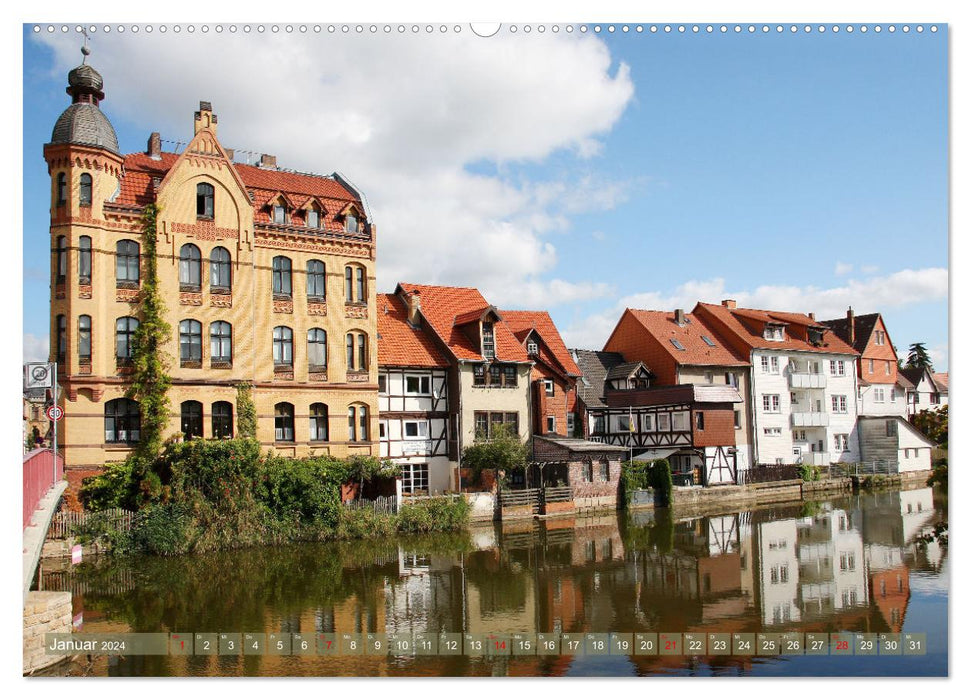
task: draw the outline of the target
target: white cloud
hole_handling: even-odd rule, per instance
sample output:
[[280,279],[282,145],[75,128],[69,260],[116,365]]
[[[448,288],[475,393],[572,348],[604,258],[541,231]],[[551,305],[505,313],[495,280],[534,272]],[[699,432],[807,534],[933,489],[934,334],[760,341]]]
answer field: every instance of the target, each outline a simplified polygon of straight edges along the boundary
[[689,281],[668,292],[652,291],[633,294],[621,298],[615,306],[571,324],[561,333],[570,347],[601,348],[626,307],[654,310],[692,309],[696,302],[718,303],[724,299],[735,299],[739,306],[805,313],[813,312],[819,320],[842,317],[850,305],[859,314],[904,307],[924,302],[946,300],[948,296],[948,272],[946,268],[925,268],[917,270],[905,269],[883,277],[847,281],[845,285],[830,288],[766,285],[750,290],[729,291],[723,278]]
[[835,268],[835,274],[838,276],[843,276],[848,274],[853,271],[853,264],[845,263],[837,261]]
[[29,333],[23,333],[23,362],[39,362],[46,361],[49,356],[49,341],[47,336],[39,336]]
[[947,345],[937,345],[928,349],[928,354],[934,367],[936,372],[944,372],[948,371],[949,361],[949,351]]
[[[604,293],[604,285],[582,281],[572,285],[554,279],[557,249],[546,237],[569,228],[572,214],[612,208],[626,200],[631,185],[597,172],[593,159],[600,151],[602,138],[614,127],[635,92],[627,64],[614,64],[605,43],[595,36],[502,34],[485,41],[468,33],[425,36],[285,35],[287,36],[154,34],[97,36],[89,62],[104,75],[107,98],[103,106],[110,118],[124,118],[169,140],[187,141],[199,100],[210,100],[219,118],[219,138],[226,146],[275,153],[281,166],[317,172],[339,171],[363,190],[379,230],[378,286],[389,291],[398,280],[477,286],[501,299],[522,299],[541,306]],[[508,164],[538,163],[558,151],[574,160],[555,181],[512,180]],[[56,53],[55,75],[60,79],[79,61],[76,36],[40,36]],[[482,175],[469,168],[483,162],[495,164],[495,174]],[[544,289],[565,291],[564,298],[536,296]]]
[[864,265],[860,267],[860,271],[864,274],[869,275],[875,274],[879,269],[879,267],[875,265]]

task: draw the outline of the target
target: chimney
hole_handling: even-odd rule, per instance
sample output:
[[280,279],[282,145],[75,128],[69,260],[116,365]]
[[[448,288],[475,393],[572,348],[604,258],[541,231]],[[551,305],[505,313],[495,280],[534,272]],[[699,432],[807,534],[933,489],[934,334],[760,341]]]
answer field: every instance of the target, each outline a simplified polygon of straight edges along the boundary
[[686,322],[684,310],[679,308],[675,310],[675,321],[678,326],[684,326]]
[[199,111],[195,112],[194,121],[194,135],[203,129],[207,129],[211,131],[215,134],[216,131],[217,117],[212,111],[212,106],[210,102],[204,101],[200,101]]
[[736,309],[737,307],[736,301],[732,299],[726,299],[721,302],[723,307],[730,309]]
[[267,154],[262,154],[259,163],[259,168],[270,169],[276,169],[277,165],[276,156]]
[[151,158],[157,160],[161,160],[161,141],[159,132],[153,132],[150,136],[148,142],[147,155]]
[[419,291],[415,290],[412,294],[407,297],[408,313],[408,321],[412,326],[416,327],[420,326],[421,297]]
[[849,307],[847,313],[849,344],[855,346],[855,316],[851,306]]
[[807,315],[810,320],[815,321],[815,316],[814,312],[809,312]]

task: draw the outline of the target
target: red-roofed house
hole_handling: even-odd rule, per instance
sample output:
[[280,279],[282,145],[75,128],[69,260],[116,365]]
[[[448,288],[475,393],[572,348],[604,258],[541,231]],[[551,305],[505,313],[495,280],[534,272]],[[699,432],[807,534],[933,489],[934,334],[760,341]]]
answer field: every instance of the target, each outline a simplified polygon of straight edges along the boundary
[[377,294],[379,436],[381,457],[393,460],[402,468],[402,493],[408,495],[430,495],[454,489],[452,470],[449,457],[449,407],[448,374],[450,364],[427,327],[423,327],[418,317],[421,297],[416,293],[405,299],[393,294]]
[[575,419],[571,406],[580,371],[558,332],[548,312],[544,311],[517,311],[503,310],[501,314],[534,363],[531,373],[532,431],[534,435],[558,435],[568,437],[577,437]]
[[735,389],[743,401],[732,406],[734,461],[737,469],[746,470],[752,463],[751,405],[748,398],[751,368],[747,356],[728,344],[697,315],[678,309],[672,312],[626,309],[604,347],[604,351],[620,353],[626,360],[643,362],[654,375],[653,386],[666,386],[690,384],[701,386],[727,385]]
[[201,103],[193,118],[193,135],[179,153],[163,152],[160,135],[152,133],[145,152],[122,156],[114,130],[98,105],[105,98],[102,77],[87,64],[68,75],[73,102],[59,118],[43,151],[51,179],[51,315],[52,359],[57,360],[65,418],[60,435],[67,467],[96,466],[126,458],[142,437],[141,406],[127,396],[133,365],[133,337],[143,315],[140,293],[147,282],[149,242],[142,219],[148,205],[157,205],[154,266],[171,333],[162,350],[171,358],[169,399],[174,413],[162,437],[228,437],[237,433],[238,384],[250,384],[257,416],[256,439],[280,455],[377,455],[377,359],[374,276],[376,231],[366,214],[360,194],[338,175],[324,176],[281,170],[271,156],[262,156],[259,166],[239,164],[217,138],[218,120],[209,102]]
[[752,406],[753,464],[809,463],[820,465],[838,462],[860,461],[860,445],[857,430],[857,361],[860,353],[824,324],[817,322],[813,315],[740,308],[731,300],[724,300],[721,305],[698,303],[692,312],[739,356],[748,360],[751,367],[750,401]]
[[435,341],[435,346],[448,364],[449,459],[457,465],[463,448],[481,437],[489,438],[498,425],[508,425],[525,440],[530,434],[529,378],[532,362],[524,347],[503,318],[503,314],[490,305],[477,289],[403,283],[398,284],[394,294],[409,308],[409,318]]

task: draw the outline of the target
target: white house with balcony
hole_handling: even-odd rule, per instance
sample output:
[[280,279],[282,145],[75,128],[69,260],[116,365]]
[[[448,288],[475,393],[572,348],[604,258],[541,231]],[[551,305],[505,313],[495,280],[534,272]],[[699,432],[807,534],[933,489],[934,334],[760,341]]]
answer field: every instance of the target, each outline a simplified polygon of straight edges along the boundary
[[720,305],[699,303],[694,310],[738,351],[748,351],[752,367],[750,384],[754,453],[754,463],[781,464],[804,463],[824,465],[836,462],[855,462],[860,460],[860,447],[856,425],[858,412],[857,369],[858,352],[824,325],[817,323],[812,315],[736,308],[734,301],[727,300]]

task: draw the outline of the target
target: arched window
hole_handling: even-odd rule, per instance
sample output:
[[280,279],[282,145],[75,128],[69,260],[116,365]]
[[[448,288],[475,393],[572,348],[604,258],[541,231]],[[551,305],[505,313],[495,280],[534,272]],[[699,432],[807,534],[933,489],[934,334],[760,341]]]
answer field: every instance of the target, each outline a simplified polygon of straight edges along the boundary
[[367,294],[365,270],[363,267],[355,265],[351,266],[345,266],[345,296],[347,302],[357,302],[362,303],[367,301]]
[[329,441],[328,408],[326,404],[320,403],[315,403],[310,406],[310,439],[313,441]]
[[275,441],[282,442],[294,442],[294,406],[289,403],[283,402],[275,405],[274,411],[275,423]]
[[123,287],[128,286],[137,286],[139,282],[139,256],[140,248],[137,242],[130,240],[122,240],[117,242],[116,247],[116,284]]
[[66,332],[67,328],[66,316],[62,315],[58,315],[56,319],[57,327],[57,358],[59,362],[64,362],[66,358],[67,340]]
[[56,243],[56,282],[62,283],[66,280],[67,264],[67,244],[65,236],[58,236]]
[[79,196],[79,204],[83,207],[91,207],[93,197],[92,192],[92,176],[87,173],[82,173],[80,177]]
[[67,179],[65,173],[62,172],[57,175],[56,184],[57,191],[56,196],[56,202],[57,206],[62,206],[66,204],[67,198]]
[[231,256],[229,252],[226,248],[220,246],[213,249],[210,258],[210,282],[213,292],[228,293],[232,287],[231,262]]
[[273,329],[273,358],[275,366],[292,366],[293,362],[293,334],[291,328],[284,326],[278,326]]
[[78,264],[79,282],[82,284],[91,284],[92,260],[92,245],[90,236],[81,236],[79,239],[79,253]]
[[307,266],[307,293],[308,299],[316,301],[323,301],[326,297],[325,270],[325,266],[323,262],[319,260],[309,260]]
[[179,325],[180,345],[180,359],[183,366],[187,364],[192,364],[196,365],[201,362],[202,356],[202,349],[201,322],[191,319],[181,320]]
[[79,360],[83,363],[90,363],[92,354],[91,349],[91,338],[92,324],[91,317],[87,315],[80,315],[78,321],[78,346]]
[[198,437],[202,437],[202,424],[203,419],[202,412],[202,405],[199,401],[190,400],[182,402],[181,407],[181,430],[186,440]]
[[351,405],[348,409],[348,438],[350,442],[366,442],[368,439],[368,420],[367,407],[363,405]]
[[292,297],[292,264],[290,259],[284,256],[275,256],[272,262],[272,287],[274,296]]
[[216,321],[211,324],[210,329],[210,361],[213,363],[232,363],[232,327],[228,322],[220,321]]
[[216,439],[233,438],[233,408],[231,403],[224,401],[212,403],[211,411],[212,431],[212,437]]
[[139,442],[140,432],[140,410],[137,401],[125,398],[118,398],[105,403],[105,443],[121,443],[132,444]]
[[116,324],[116,358],[120,360],[130,360],[133,355],[133,343],[135,332],[139,325],[138,319],[131,317],[122,317],[117,319]]
[[358,221],[355,210],[350,210],[345,215],[345,231],[351,233],[358,233],[359,228],[358,225]]
[[180,288],[184,291],[199,291],[201,288],[201,254],[198,247],[192,244],[184,244],[180,250],[180,259],[179,274]]
[[208,183],[199,183],[197,186],[197,218],[213,219],[214,215],[214,186]]
[[352,370],[364,371],[368,369],[367,335],[360,332],[351,332],[346,335],[346,347],[347,369]]
[[307,341],[308,343],[308,364],[311,371],[318,371],[326,368],[327,360],[326,331],[319,328],[313,328],[308,331]]

